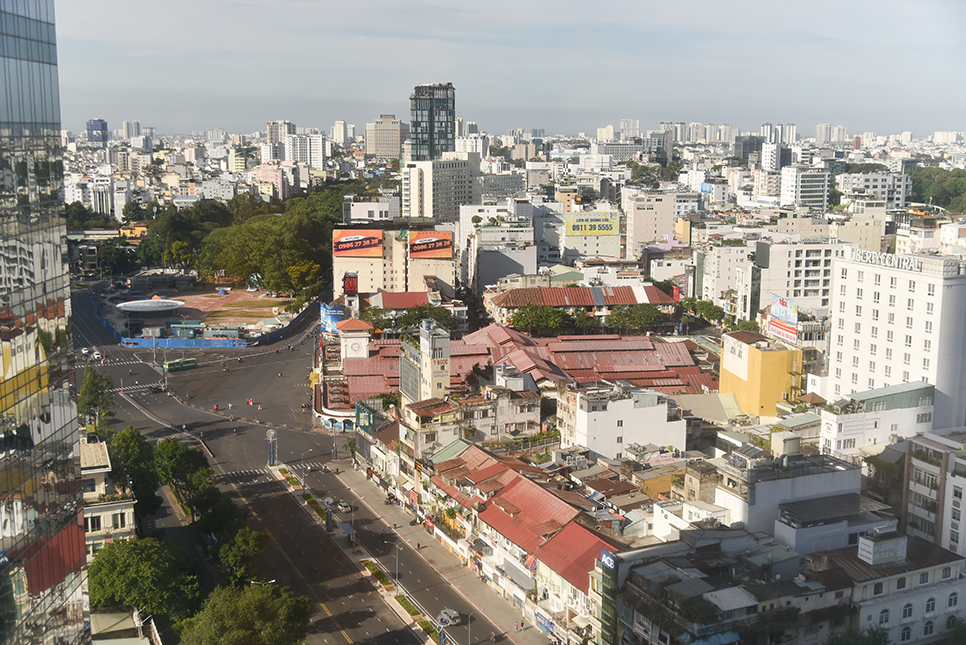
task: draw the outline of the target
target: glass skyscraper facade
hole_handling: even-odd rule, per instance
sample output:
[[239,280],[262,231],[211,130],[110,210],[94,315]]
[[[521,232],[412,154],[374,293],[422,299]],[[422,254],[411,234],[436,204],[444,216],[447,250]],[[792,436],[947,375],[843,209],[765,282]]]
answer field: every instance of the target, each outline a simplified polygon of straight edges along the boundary
[[76,406],[71,397],[70,342],[70,284],[65,259],[67,250],[63,212],[63,168],[60,139],[60,113],[53,0],[0,0],[0,228],[0,506],[0,643],[70,643],[90,640],[85,624],[84,567],[86,561]]
[[455,89],[451,83],[416,86],[411,97],[411,116],[409,161],[427,161],[440,159],[443,152],[455,151],[456,126],[455,105]]

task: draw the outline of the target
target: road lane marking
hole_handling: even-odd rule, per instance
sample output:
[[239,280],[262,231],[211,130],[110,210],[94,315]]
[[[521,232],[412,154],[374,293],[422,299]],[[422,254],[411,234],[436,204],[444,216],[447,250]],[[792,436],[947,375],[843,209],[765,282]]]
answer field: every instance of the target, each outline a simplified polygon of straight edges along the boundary
[[[323,603],[314,589],[280,544],[275,536],[258,514],[247,499],[233,482],[228,482],[252,514],[253,517],[257,519],[285,559],[288,561],[292,568],[302,580],[315,600],[323,609],[349,645],[353,645],[353,642],[339,622],[328,608],[325,603]],[[220,466],[216,465],[217,469],[224,475],[226,471]]]

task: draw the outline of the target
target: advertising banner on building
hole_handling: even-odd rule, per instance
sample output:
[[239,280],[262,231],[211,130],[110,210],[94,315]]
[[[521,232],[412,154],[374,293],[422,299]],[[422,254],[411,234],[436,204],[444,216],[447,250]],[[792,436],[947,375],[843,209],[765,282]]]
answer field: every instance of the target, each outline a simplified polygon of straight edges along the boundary
[[333,231],[333,255],[337,257],[381,257],[383,253],[383,231],[376,229],[338,229]]
[[769,333],[781,339],[794,343],[797,339],[798,307],[796,302],[784,299],[772,293],[772,303],[770,311]]
[[340,305],[323,304],[321,306],[321,326],[323,333],[330,334],[337,334],[336,325],[345,318],[345,307]]
[[569,236],[614,236],[620,234],[620,214],[603,212],[578,212],[565,215],[565,234]]
[[429,258],[449,259],[453,257],[453,231],[409,231],[409,255],[410,259]]

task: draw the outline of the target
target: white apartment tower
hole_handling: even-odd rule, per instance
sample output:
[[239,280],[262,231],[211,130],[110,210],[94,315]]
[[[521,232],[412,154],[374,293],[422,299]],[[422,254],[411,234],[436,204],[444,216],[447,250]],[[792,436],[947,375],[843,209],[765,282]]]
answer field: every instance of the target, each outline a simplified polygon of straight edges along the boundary
[[830,175],[827,170],[800,165],[793,165],[782,168],[780,205],[787,206],[798,204],[823,211],[827,209]]
[[853,249],[850,254],[835,261],[829,351],[829,377],[825,399],[832,399],[858,392],[907,382],[922,381],[935,386],[933,427],[940,429],[966,425],[966,362],[962,359],[966,346],[966,327],[963,323],[963,313],[966,309],[966,263],[954,257],[930,255],[898,255]]
[[285,136],[291,134],[296,134],[296,127],[293,122],[285,120],[267,121],[266,135],[267,143],[273,146],[284,141]]
[[366,154],[385,159],[396,159],[401,157],[403,144],[410,136],[410,129],[408,124],[401,121],[391,114],[383,114],[379,119],[367,124],[365,134]]

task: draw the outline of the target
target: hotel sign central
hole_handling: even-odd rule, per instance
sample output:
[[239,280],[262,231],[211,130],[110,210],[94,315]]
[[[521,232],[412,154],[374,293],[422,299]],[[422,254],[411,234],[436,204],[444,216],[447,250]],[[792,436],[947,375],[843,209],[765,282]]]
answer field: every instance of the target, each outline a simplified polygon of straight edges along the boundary
[[899,255],[858,249],[854,249],[852,253],[852,259],[859,262],[891,268],[896,268],[908,271],[921,272],[922,268],[921,260],[913,256]]

